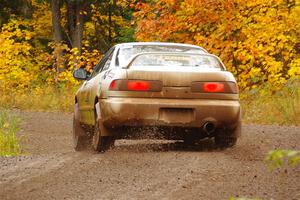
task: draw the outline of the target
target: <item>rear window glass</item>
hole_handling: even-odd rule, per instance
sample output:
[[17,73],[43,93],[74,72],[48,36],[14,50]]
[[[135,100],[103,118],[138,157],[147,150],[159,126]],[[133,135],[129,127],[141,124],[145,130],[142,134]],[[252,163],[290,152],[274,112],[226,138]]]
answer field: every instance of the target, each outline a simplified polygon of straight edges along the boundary
[[138,56],[131,62],[130,66],[155,66],[170,67],[174,66],[175,67],[181,66],[182,67],[197,67],[201,68],[218,69],[223,69],[222,65],[221,64],[218,59],[212,56],[208,55],[186,54],[185,55],[181,54],[143,54]]
[[194,53],[204,53],[206,52],[199,48],[188,47],[180,46],[171,46],[153,45],[138,45],[134,46],[128,46],[120,48],[120,50],[117,59],[118,59],[118,63],[123,64],[124,62],[124,64],[133,56],[140,53],[155,52],[171,52],[169,53],[175,52]]

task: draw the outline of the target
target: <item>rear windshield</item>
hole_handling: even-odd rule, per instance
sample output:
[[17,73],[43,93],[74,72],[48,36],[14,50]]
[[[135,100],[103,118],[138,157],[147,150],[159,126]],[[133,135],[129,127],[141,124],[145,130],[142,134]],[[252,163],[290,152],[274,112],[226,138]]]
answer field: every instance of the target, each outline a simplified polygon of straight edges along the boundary
[[209,55],[185,54],[186,55],[180,54],[143,54],[138,56],[131,62],[130,66],[148,66],[177,67],[197,67],[202,68],[217,69],[221,70],[223,68],[220,62],[217,58],[214,57]]
[[199,48],[188,47],[180,46],[174,46],[150,45],[137,45],[135,46],[128,46],[120,48],[117,59],[118,59],[117,63],[122,64],[126,64],[127,61],[133,56],[140,53],[155,52],[171,52],[169,53],[175,52],[194,53],[205,53],[205,51]]

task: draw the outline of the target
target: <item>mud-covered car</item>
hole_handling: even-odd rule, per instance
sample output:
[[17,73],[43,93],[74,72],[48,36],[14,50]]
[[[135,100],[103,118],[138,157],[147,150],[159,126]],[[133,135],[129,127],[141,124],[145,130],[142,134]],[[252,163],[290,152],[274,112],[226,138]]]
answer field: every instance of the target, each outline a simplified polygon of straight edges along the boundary
[[104,151],[112,145],[115,139],[124,137],[133,134],[135,128],[155,127],[156,132],[161,136],[168,139],[184,140],[185,143],[191,145],[204,138],[214,138],[216,145],[224,148],[234,146],[241,133],[241,114],[237,84],[235,79],[231,73],[227,71],[224,65],[219,58],[200,47],[192,45],[172,43],[124,43],[112,47],[95,67],[91,75],[83,69],[76,69],[73,74],[76,79],[85,80],[77,92],[75,98],[73,131],[74,145],[75,150],[82,150],[91,144],[96,151]]

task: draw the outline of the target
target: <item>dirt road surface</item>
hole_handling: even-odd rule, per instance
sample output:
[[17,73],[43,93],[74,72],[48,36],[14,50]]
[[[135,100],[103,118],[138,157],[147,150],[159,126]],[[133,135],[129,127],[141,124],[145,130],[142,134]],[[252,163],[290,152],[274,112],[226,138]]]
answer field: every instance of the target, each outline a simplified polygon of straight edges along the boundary
[[86,200],[93,199],[182,199],[225,200],[232,196],[253,198],[258,197],[265,200],[286,200],[291,199],[300,200],[300,167],[293,168],[285,167],[280,170],[270,171],[263,161],[267,151],[274,149],[300,149],[300,127],[285,127],[265,125],[243,125],[243,135],[236,147],[225,150],[219,150],[215,149],[212,142],[206,141],[202,143],[196,148],[183,147],[180,142],[145,140],[138,141],[128,140],[117,140],[116,147],[103,154],[91,151],[81,152],[75,152],[72,148],[71,142],[72,122],[72,115],[52,113],[24,112],[16,112],[23,118],[21,135],[23,148],[26,155],[13,158],[0,158],[0,199],[31,199],[35,200],[54,199]]

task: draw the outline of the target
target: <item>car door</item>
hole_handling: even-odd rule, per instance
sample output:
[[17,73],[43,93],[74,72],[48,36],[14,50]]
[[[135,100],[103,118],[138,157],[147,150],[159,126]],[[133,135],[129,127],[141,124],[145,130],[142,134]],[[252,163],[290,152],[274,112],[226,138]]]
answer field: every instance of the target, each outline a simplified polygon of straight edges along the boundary
[[81,91],[81,96],[82,101],[80,107],[79,107],[81,114],[81,122],[85,124],[92,125],[94,124],[94,105],[95,99],[97,95],[97,91],[98,91],[101,84],[101,73],[105,67],[109,64],[110,64],[112,54],[114,49],[113,48],[109,50],[95,67],[93,72],[91,76],[83,85]]

